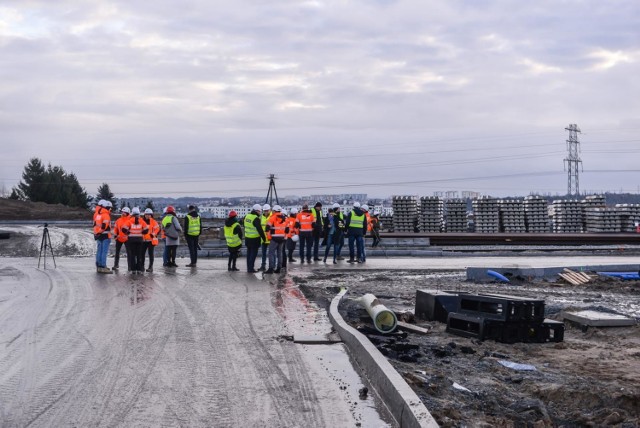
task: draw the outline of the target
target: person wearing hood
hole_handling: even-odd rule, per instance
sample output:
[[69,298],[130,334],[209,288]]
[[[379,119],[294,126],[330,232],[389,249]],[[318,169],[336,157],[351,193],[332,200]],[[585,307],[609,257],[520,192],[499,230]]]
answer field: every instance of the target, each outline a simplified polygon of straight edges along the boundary
[[316,202],[312,211],[314,217],[313,230],[313,253],[314,261],[320,261],[319,255],[320,239],[323,235],[325,226],[324,221],[322,210],[322,202]]
[[228,271],[240,271],[236,266],[236,262],[242,245],[243,233],[239,223],[236,211],[233,210],[229,212],[228,217],[225,221],[224,226],[224,234],[229,253],[228,264]]
[[93,216],[93,229],[94,237],[97,243],[96,262],[96,268],[98,273],[114,273],[106,266],[109,247],[111,240],[111,221],[110,212],[112,205],[110,201],[104,200],[100,200],[97,205]]
[[177,252],[177,248],[180,242],[180,235],[183,231],[179,221],[176,216],[175,206],[167,206],[165,215],[162,220],[162,229],[165,235],[165,244],[168,249],[168,255],[166,267],[175,267],[179,266],[175,263]]
[[247,250],[247,272],[252,273],[256,273],[255,266],[255,262],[262,242],[266,242],[267,238],[261,223],[261,217],[262,205],[256,204],[252,206],[252,211],[246,215],[243,222],[245,234],[245,243]]
[[150,208],[146,208],[144,212],[144,220],[148,225],[148,233],[143,236],[144,240],[144,248],[142,254],[142,262],[143,268],[145,263],[145,254],[148,254],[149,260],[149,265],[145,272],[153,272],[153,267],[155,256],[155,248],[159,242],[158,236],[160,232],[160,226],[153,216],[153,210]]
[[[346,218],[345,225],[347,232],[349,247],[349,252],[350,258],[347,262],[352,263],[356,262],[361,263],[363,258],[364,236],[366,234],[367,226],[367,222],[365,214],[360,208],[360,203],[354,202],[352,210]],[[354,252],[354,241],[357,251],[357,261]]]
[[186,265],[188,267],[196,267],[198,254],[199,238],[202,232],[202,221],[194,205],[190,205],[188,208],[188,213],[185,217],[184,222],[184,235],[188,246],[190,257],[190,264]]
[[148,225],[140,215],[140,209],[137,207],[133,207],[128,220],[123,226],[123,230],[128,236],[128,238],[130,253],[128,253],[129,263],[134,274],[143,273],[144,269],[144,253],[145,249],[143,236],[149,233],[149,229]]

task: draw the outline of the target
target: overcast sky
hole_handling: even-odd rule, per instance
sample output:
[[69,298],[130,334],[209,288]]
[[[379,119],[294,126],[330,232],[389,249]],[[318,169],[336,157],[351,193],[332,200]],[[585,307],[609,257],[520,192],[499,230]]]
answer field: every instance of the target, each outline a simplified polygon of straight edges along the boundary
[[564,165],[568,124],[578,124],[583,169],[579,183],[581,192],[640,191],[640,0],[434,1],[430,0],[302,1],[129,1],[1,1],[0,6],[0,182],[7,191],[19,181],[23,168],[32,156],[75,173],[89,194],[106,181],[117,196],[199,196],[266,195],[269,173],[277,174],[278,195],[344,193],[432,195],[434,191],[469,190],[495,196],[567,193],[567,175]]

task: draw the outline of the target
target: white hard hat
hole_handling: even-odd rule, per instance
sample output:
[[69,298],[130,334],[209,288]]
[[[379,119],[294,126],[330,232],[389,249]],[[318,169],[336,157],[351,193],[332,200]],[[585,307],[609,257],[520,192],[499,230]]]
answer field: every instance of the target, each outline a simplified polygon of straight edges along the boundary
[[[273,211],[280,212],[282,211],[282,207],[278,205],[276,205],[273,207]],[[268,210],[268,208],[265,208],[265,210]]]
[[336,203],[335,202],[332,206],[333,209],[340,208],[340,204]]
[[252,208],[253,211],[261,211],[262,209],[261,205],[259,204],[254,204]]
[[298,213],[298,209],[294,207],[292,209],[291,207],[290,213],[292,214],[296,214]]
[[128,207],[126,206],[121,209],[121,212],[129,214],[131,213],[131,209]]
[[99,200],[99,201],[97,205],[102,207],[106,207],[106,203],[107,201],[103,199]]
[[373,213],[374,216],[378,215],[381,213],[379,211],[375,210]]
[[354,208],[360,208],[360,203],[358,202],[354,202],[353,207]]
[[367,211],[369,210],[369,208],[367,204],[363,204],[361,207],[362,210]]
[[136,215],[140,215],[140,211],[139,207],[133,207],[131,211],[131,214]]
[[112,207],[112,203],[111,202],[107,200],[106,202],[105,200],[105,204],[104,206],[108,208],[111,208]]
[[153,214],[153,210],[150,208],[146,208],[144,212],[144,214]]
[[269,204],[265,203],[262,208],[263,211],[266,211],[271,210],[271,206]]
[[291,238],[292,241],[294,242],[298,242],[299,240],[299,236],[297,235],[293,235]]
[[286,216],[287,214],[288,216],[288,213],[286,209],[282,209],[281,213]]

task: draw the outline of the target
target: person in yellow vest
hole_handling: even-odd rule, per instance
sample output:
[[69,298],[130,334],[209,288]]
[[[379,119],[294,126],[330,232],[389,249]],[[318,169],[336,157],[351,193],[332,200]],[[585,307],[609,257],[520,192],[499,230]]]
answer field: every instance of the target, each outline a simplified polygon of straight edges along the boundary
[[281,271],[283,255],[283,247],[288,228],[286,222],[286,216],[282,214],[282,208],[278,205],[273,206],[273,212],[267,223],[267,234],[270,241],[269,246],[269,269],[264,272],[267,274],[280,273]]
[[261,242],[261,251],[262,249],[261,258],[261,265],[258,271],[264,271],[266,268],[266,264],[268,256],[268,249],[270,242],[269,237],[267,233],[267,224],[268,220],[272,213],[270,204],[265,203],[262,208],[262,214],[260,218],[261,222],[261,225],[266,237],[266,239]]
[[240,271],[236,266],[236,262],[242,245],[243,233],[238,220],[236,211],[233,210],[229,212],[228,218],[225,220],[224,229],[224,234],[229,253],[228,264],[228,271]]
[[[128,243],[127,245],[128,236],[122,231],[122,227],[128,220],[131,211],[130,208],[125,206],[121,210],[121,216],[115,221],[113,230],[114,236],[116,240],[115,246],[115,250],[113,270],[119,270],[119,262],[121,249],[124,244],[127,254],[128,254]],[[128,270],[131,270],[130,265]],[[127,264],[128,262],[128,256],[127,257]]]
[[142,274],[144,270],[144,253],[145,249],[144,244],[144,235],[148,233],[149,229],[147,223],[140,216],[141,213],[139,207],[134,207],[131,211],[131,216],[129,216],[129,220],[123,226],[123,230],[128,236],[128,238],[130,253],[128,253],[129,263],[132,269],[132,274]]
[[202,230],[202,225],[201,218],[197,212],[196,208],[193,204],[188,207],[189,211],[184,220],[184,232],[190,255],[190,264],[186,265],[188,267],[196,267],[198,254],[199,240]]
[[[354,202],[352,210],[346,218],[345,225],[347,232],[350,258],[348,261],[349,263],[362,262],[362,256],[363,258],[362,250],[364,246],[364,238],[367,228],[367,222],[365,214],[361,209],[359,202]],[[354,241],[357,248],[357,259],[355,258],[354,249]]]
[[147,208],[144,212],[144,219],[148,226],[148,233],[143,236],[144,242],[144,249],[142,255],[142,263],[144,268],[145,260],[145,254],[148,253],[149,261],[149,265],[145,272],[153,272],[153,268],[155,252],[155,248],[159,242],[160,226],[157,221],[153,217],[153,209]]
[[96,268],[98,273],[113,273],[113,271],[107,267],[107,258],[109,250],[109,246],[111,241],[111,221],[110,212],[112,205],[110,201],[100,200],[97,205],[93,216],[93,229],[94,237],[97,243],[96,262]]
[[166,209],[166,213],[161,222],[163,231],[165,236],[165,244],[168,250],[166,267],[175,267],[179,266],[175,263],[177,252],[177,248],[180,242],[180,234],[183,230],[176,216],[175,207],[170,205]]
[[261,223],[261,213],[262,209],[261,205],[255,204],[252,208],[251,212],[245,216],[243,223],[244,224],[245,242],[247,254],[247,272],[252,273],[258,272],[255,269],[255,262],[262,242],[266,241],[267,238]]

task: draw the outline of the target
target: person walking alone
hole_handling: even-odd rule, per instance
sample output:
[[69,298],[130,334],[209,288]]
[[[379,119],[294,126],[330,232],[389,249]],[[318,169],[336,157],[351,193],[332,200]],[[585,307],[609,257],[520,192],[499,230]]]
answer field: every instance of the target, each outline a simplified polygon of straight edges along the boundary
[[131,271],[131,268],[128,264],[128,245],[127,243],[128,237],[122,229],[123,225],[127,222],[131,212],[130,208],[125,206],[121,210],[121,216],[115,221],[113,230],[114,236],[116,240],[115,245],[115,250],[113,270],[118,270],[119,266],[120,254],[122,246],[124,245],[127,256],[128,271]]
[[168,254],[167,267],[179,267],[176,263],[177,248],[180,242],[180,234],[183,230],[176,216],[176,212],[174,206],[167,206],[166,214],[162,221],[162,229],[165,235],[165,243],[168,249]]
[[228,271],[240,271],[236,266],[236,262],[242,245],[243,233],[238,220],[236,211],[232,210],[229,213],[224,225],[224,234],[229,253],[228,264]]
[[110,210],[112,206],[111,201],[101,200],[97,204],[93,217],[93,228],[94,238],[97,242],[96,261],[96,265],[97,273],[113,273],[112,270],[107,267],[107,258],[109,250],[109,246],[111,241],[111,223]]
[[190,264],[186,265],[188,267],[196,267],[198,254],[199,238],[202,232],[202,225],[201,218],[197,212],[196,208],[193,204],[188,207],[189,211],[184,220],[184,225],[185,239],[188,246],[190,257]]
[[247,273],[256,273],[255,266],[255,262],[262,242],[267,240],[264,230],[261,223],[261,212],[262,208],[259,204],[255,204],[252,208],[252,211],[244,217],[245,243],[247,250]]

